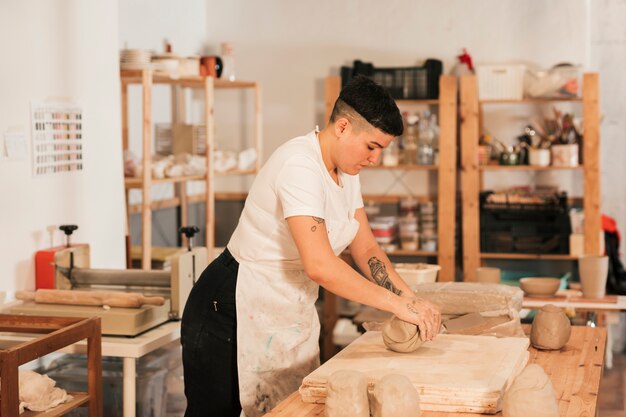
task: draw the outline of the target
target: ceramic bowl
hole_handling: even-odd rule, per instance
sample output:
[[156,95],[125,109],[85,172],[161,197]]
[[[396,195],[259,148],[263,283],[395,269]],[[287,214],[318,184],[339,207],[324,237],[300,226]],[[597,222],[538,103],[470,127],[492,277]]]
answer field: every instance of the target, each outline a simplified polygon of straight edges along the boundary
[[520,278],[520,286],[521,288],[527,296],[550,296],[555,294],[560,287],[561,281],[559,278],[535,277],[530,277],[526,278]]

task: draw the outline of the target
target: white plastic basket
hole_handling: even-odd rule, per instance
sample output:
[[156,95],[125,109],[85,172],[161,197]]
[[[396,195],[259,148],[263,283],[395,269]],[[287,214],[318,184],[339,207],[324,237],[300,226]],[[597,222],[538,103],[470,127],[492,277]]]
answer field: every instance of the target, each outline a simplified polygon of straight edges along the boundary
[[395,263],[394,267],[396,271],[405,282],[413,289],[419,284],[436,282],[438,273],[441,268],[440,266],[435,264],[413,263]]
[[523,85],[525,69],[525,65],[478,65],[476,69],[478,84],[478,92],[480,100],[497,99],[523,99]]

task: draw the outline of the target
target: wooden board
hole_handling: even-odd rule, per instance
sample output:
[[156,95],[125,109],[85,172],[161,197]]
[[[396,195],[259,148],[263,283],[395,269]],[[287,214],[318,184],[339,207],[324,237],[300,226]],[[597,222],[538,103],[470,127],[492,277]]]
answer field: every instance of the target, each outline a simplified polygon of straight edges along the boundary
[[494,414],[501,409],[502,395],[513,379],[527,363],[529,340],[525,338],[498,338],[486,336],[440,335],[434,340],[425,344],[414,353],[403,354],[390,351],[383,344],[381,332],[370,331],[361,336],[333,358],[305,378],[300,389],[303,402],[320,403],[325,402],[326,390],[326,381],[333,372],[344,369],[358,370],[368,376],[370,390],[378,380],[388,374],[401,374],[409,377],[419,392],[421,410],[483,413]]

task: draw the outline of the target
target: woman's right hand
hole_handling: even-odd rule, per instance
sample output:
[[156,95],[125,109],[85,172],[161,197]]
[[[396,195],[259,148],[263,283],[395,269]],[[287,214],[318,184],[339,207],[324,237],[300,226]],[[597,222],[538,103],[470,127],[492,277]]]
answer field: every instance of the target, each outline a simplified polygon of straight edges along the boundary
[[441,314],[438,306],[426,300],[413,296],[399,296],[399,302],[394,314],[401,320],[417,325],[420,331],[420,338],[425,341],[432,340],[439,332],[441,325]]

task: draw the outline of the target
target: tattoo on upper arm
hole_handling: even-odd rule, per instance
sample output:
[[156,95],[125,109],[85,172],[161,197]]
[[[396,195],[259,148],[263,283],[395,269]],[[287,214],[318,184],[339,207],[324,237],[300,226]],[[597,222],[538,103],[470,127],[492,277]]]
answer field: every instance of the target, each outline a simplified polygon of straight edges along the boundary
[[368,261],[372,277],[376,283],[380,286],[389,290],[398,295],[402,295],[402,290],[396,288],[391,280],[388,275],[385,265],[382,261],[375,257],[371,257]]
[[[312,219],[318,224],[324,224],[325,220],[322,218],[317,217],[313,216],[312,215]],[[317,225],[313,225],[311,228],[311,231],[314,232],[316,231],[317,227]]]

